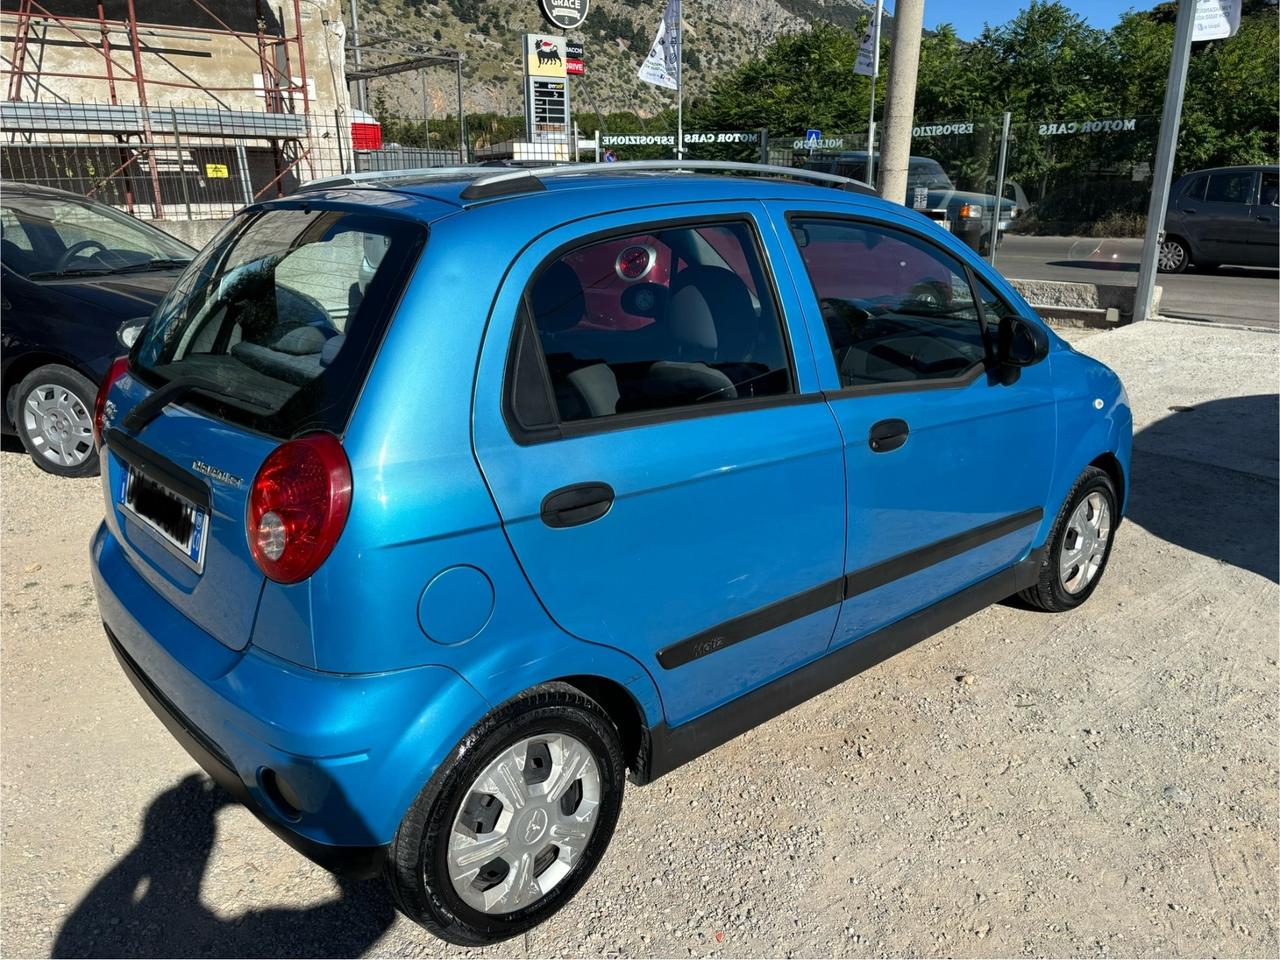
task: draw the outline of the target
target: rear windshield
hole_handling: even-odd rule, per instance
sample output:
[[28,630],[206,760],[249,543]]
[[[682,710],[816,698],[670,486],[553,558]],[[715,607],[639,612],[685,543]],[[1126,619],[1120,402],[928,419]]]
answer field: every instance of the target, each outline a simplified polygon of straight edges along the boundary
[[220,417],[283,439],[318,428],[341,434],[388,321],[426,234],[422,225],[381,216],[331,210],[277,209],[244,214],[200,254],[157,309],[134,350],[133,367],[153,386],[183,378],[201,382],[187,400]]

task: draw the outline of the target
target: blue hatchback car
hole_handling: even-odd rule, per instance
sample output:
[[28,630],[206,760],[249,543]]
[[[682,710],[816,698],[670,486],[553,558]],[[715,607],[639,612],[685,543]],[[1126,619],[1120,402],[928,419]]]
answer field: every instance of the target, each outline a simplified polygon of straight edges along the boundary
[[641,785],[988,605],[1016,595],[1042,610],[1065,611],[1085,601],[1100,581],[1127,498],[1132,416],[1118,377],[1060,340],[997,273],[929,221],[846,180],[817,172],[618,163],[605,167],[369,174],[329,181],[241,212],[192,263],[104,383],[95,412],[107,516],[91,543],[96,592],[112,650],[142,697],[204,769],[286,841],[331,870],[385,877],[402,912],[453,943],[487,944],[524,932],[560,908],[587,880],[613,835],[626,777]]

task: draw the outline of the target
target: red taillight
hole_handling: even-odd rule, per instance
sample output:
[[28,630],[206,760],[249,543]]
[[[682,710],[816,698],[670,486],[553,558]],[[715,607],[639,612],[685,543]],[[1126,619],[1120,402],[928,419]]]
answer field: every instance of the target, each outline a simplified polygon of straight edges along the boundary
[[273,451],[264,461],[253,482],[248,505],[248,542],[254,559],[267,578],[284,583],[294,583],[311,576],[331,552],[346,522],[351,502],[352,480],[349,462],[339,441],[330,434],[317,433],[287,442]]
[[121,356],[114,360],[101,383],[95,399],[93,419],[92,423],[93,435],[96,448],[101,446],[104,429],[104,417],[107,400],[112,387],[117,380],[129,371],[129,357]]

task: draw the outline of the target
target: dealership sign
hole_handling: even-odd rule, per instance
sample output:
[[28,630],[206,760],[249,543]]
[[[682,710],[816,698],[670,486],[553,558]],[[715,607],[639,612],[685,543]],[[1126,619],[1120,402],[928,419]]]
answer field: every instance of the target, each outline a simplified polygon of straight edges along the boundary
[[572,30],[581,27],[587,15],[589,7],[589,0],[540,0],[540,4],[545,17],[553,25],[564,30]]
[[[684,132],[684,144],[758,144],[760,139],[759,131],[719,131],[717,132]],[[652,145],[661,146],[675,146],[675,134],[654,134],[600,134],[600,143],[601,147],[642,146]]]
[[1102,119],[1039,124],[1038,130],[1039,136],[1052,136],[1117,132],[1134,132],[1136,128],[1136,118],[1120,118],[1116,119]]

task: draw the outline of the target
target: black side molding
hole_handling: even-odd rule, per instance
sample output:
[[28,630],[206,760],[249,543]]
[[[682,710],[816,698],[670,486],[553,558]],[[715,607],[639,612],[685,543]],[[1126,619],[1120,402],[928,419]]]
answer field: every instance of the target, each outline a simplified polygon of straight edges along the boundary
[[918,572],[1037,522],[1043,518],[1043,508],[1036,507],[983,525],[912,551],[897,555],[872,566],[846,574],[844,581],[844,598],[852,597]]
[[713,628],[688,638],[658,652],[657,657],[661,666],[667,670],[677,667],[724,648],[842,602],[843,579],[837,578],[808,591],[789,597],[720,624]]
[[845,599],[858,595],[918,572],[1041,520],[1043,516],[1042,508],[1033,508],[983,525],[912,551],[907,552],[723,622],[660,650],[656,656],[663,669],[672,669],[841,602]]
[[1034,551],[1024,560],[949,597],[928,608],[840,648],[694,720],[673,728],[662,723],[649,730],[645,749],[632,778],[638,785],[648,783],[743,733],[837,685],[992,604],[1036,584],[1043,559],[1043,550]]

